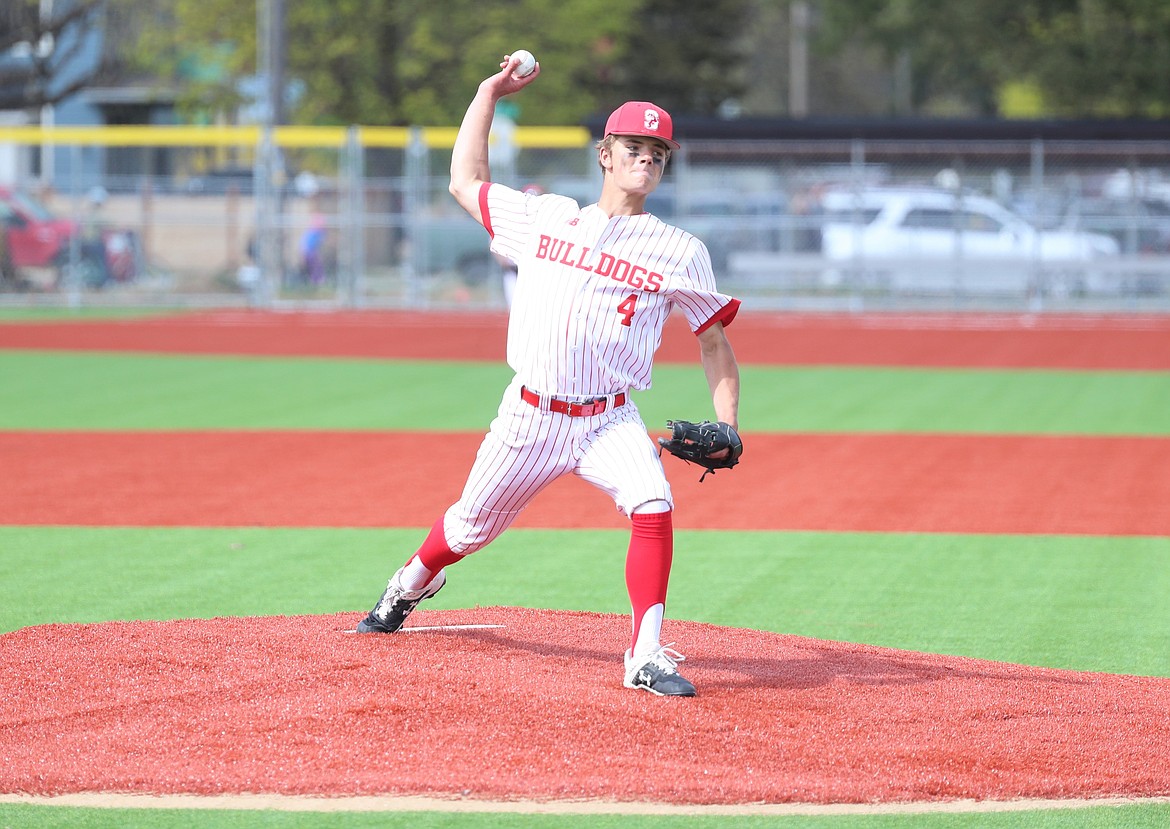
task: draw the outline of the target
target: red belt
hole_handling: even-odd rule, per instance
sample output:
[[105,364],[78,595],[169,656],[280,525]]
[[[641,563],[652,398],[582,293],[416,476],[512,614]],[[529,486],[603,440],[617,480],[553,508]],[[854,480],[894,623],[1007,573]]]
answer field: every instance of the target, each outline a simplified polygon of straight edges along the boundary
[[[607,410],[608,404],[608,397],[602,397],[583,402],[573,402],[556,398],[550,398],[548,407],[550,411],[567,415],[571,417],[584,417],[600,414]],[[526,387],[522,387],[520,393],[521,399],[535,407],[540,408],[540,395]],[[623,392],[613,396],[613,408],[623,407],[627,400],[627,394]]]

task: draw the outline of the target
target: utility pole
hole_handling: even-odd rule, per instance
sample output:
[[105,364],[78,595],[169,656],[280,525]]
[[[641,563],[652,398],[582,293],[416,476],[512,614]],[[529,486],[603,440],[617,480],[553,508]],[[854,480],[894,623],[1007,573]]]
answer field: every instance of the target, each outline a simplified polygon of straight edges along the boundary
[[797,118],[803,118],[809,115],[808,40],[811,14],[809,2],[805,0],[797,0],[790,5],[789,89],[789,116]]
[[284,79],[286,59],[285,20],[285,0],[263,0],[269,8],[268,16],[266,61],[264,69],[267,80],[268,111],[271,126],[279,126],[285,123],[284,88]]
[[[55,170],[55,146],[53,142],[46,140],[42,142],[40,163],[41,167],[41,187],[47,189],[54,186]],[[36,51],[38,60],[44,56],[40,52],[45,46],[46,32],[51,30],[54,0],[40,0],[39,7],[39,18],[42,30],[39,41],[30,45]],[[52,129],[55,125],[55,108],[53,104],[47,103],[40,107],[40,123],[43,129]],[[49,93],[47,87],[44,92]]]
[[263,78],[262,135],[254,165],[256,220],[255,250],[260,274],[253,291],[253,303],[264,306],[271,305],[283,280],[284,273],[283,235],[280,231],[281,203],[280,194],[283,190],[284,167],[280,150],[275,141],[275,129],[284,122],[283,86],[284,62],[284,0],[257,0],[257,71]]

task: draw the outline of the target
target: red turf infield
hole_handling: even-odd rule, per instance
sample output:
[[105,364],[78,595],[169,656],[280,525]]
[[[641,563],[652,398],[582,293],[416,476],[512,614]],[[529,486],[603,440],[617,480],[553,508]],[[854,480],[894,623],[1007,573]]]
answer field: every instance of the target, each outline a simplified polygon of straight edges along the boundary
[[[51,794],[83,791],[466,795],[473,798],[586,798],[695,803],[803,802],[822,803],[972,799],[1144,797],[1170,795],[1170,680],[1053,671],[668,621],[665,634],[679,641],[701,694],[696,700],[661,700],[621,689],[619,655],[629,628],[625,617],[480,608],[415,614],[411,624],[503,624],[498,629],[358,637],[342,633],[358,615],[33,627],[0,636],[0,792]],[[783,460],[780,469],[750,461],[699,486],[693,469],[672,468],[680,527],[1170,535],[1170,439],[913,435],[748,435],[749,452]],[[0,456],[13,486],[0,502],[2,524],[425,526],[455,496],[479,436],[452,435],[428,444],[425,468],[437,473],[427,488],[412,486],[419,463],[394,436],[374,433],[62,433],[0,432]],[[1161,318],[743,317],[730,330],[741,362],[1170,370],[1170,322]],[[501,317],[227,312],[125,322],[0,325],[0,348],[83,348],[144,351],[461,359],[503,357]],[[577,481],[556,483],[521,520],[520,526],[624,526],[604,497]],[[663,344],[662,358],[694,361],[694,339],[676,323]]]
[[[666,459],[677,502],[676,527],[695,528],[1149,535],[1170,536],[1170,439],[1011,436],[746,434],[744,463],[699,483],[700,469]],[[283,432],[104,433],[0,432],[0,453],[9,476],[20,483],[0,499],[0,524],[171,526],[428,526],[458,495],[481,436],[442,434],[418,444],[389,433]],[[520,527],[625,527],[611,501],[585,483],[569,479],[552,484],[517,521]],[[419,469],[427,470],[427,486],[418,486]]]

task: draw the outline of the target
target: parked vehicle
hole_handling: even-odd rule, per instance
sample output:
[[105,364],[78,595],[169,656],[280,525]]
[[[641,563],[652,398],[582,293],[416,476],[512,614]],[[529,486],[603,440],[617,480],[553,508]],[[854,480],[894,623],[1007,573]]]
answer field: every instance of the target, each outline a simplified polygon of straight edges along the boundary
[[204,173],[190,177],[183,185],[183,192],[189,195],[223,195],[231,191],[245,195],[252,195],[255,189],[254,170],[249,166],[230,166],[207,170]]
[[[136,233],[128,230],[111,228],[88,222],[84,228],[78,221],[58,217],[44,204],[27,193],[0,186],[0,220],[5,232],[3,256],[4,279],[15,283],[19,281],[17,274],[22,268],[46,268],[55,270],[54,283],[59,284],[70,281],[98,289],[112,282],[129,282],[142,272],[141,250]],[[91,202],[91,210],[101,205]]]
[[41,202],[24,192],[0,186],[0,220],[6,232],[8,255],[14,268],[33,267],[56,267],[61,265],[68,256],[71,238],[80,231],[77,222],[57,217]]
[[1167,203],[1152,199],[1133,199],[1083,198],[1071,204],[1064,218],[1064,224],[1066,228],[1105,234],[1115,238],[1123,253],[1136,255],[1163,254],[1170,252],[1170,207]]
[[744,193],[732,189],[687,194],[687,198],[678,205],[677,212],[660,213],[652,200],[647,201],[647,211],[691,233],[704,242],[708,250],[716,275],[726,272],[731,254],[736,251],[777,249],[781,247],[783,230],[779,219],[788,207],[783,193],[774,192]]
[[988,197],[933,188],[875,187],[858,190],[829,190],[822,195],[821,252],[830,263],[829,280],[851,278],[867,285],[905,291],[989,293],[1023,293],[1036,290],[1078,292],[1102,282],[1091,266],[1121,252],[1117,240],[1105,234],[1072,230],[1040,230]]

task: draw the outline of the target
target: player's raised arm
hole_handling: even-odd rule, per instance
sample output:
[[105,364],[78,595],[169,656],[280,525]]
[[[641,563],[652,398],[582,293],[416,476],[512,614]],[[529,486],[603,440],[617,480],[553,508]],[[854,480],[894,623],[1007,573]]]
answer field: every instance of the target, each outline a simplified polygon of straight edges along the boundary
[[479,193],[482,184],[491,180],[488,150],[489,137],[496,104],[500,98],[518,91],[535,79],[540,73],[539,63],[526,75],[518,76],[517,72],[523,57],[519,52],[505,57],[501,64],[501,71],[482,81],[463,119],[452,151],[450,192],[461,206],[474,218],[482,223],[479,201]]

